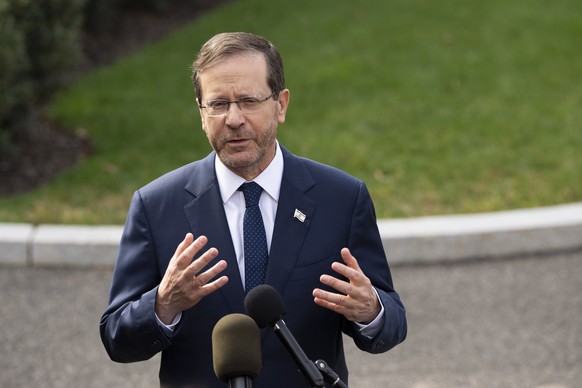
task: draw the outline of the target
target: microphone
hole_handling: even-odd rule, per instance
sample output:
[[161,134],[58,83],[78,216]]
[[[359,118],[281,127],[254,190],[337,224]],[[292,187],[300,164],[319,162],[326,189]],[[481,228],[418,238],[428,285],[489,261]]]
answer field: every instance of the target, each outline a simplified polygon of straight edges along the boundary
[[271,326],[277,335],[293,358],[300,370],[307,379],[312,387],[325,387],[323,376],[314,363],[310,361],[282,319],[282,317],[286,312],[283,300],[277,291],[273,287],[263,284],[252,289],[247,295],[244,302],[245,308],[250,317],[252,317],[260,328]]
[[260,331],[255,321],[245,314],[234,313],[222,317],[216,324],[212,332],[213,369],[217,377],[224,382],[228,382],[230,388],[253,388],[252,379],[258,375],[262,366],[260,340]]

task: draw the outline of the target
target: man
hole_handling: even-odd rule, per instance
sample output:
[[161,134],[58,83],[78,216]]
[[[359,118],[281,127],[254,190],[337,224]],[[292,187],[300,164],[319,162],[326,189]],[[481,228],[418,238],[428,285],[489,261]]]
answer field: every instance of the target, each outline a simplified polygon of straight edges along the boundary
[[[407,329],[404,307],[395,291],[377,227],[373,205],[365,184],[336,169],[293,155],[276,141],[278,125],[284,123],[291,94],[285,86],[282,60],[276,48],[262,37],[246,33],[227,33],[214,36],[201,49],[194,64],[193,78],[203,128],[214,151],[204,159],[182,167],[159,178],[136,192],[131,203],[110,290],[110,302],[100,322],[101,337],[111,359],[122,363],[148,359],[161,351],[160,383],[164,386],[224,387],[213,373],[211,334],[216,322],[229,313],[245,313],[244,300],[252,279],[271,285],[281,294],[287,309],[285,322],[311,360],[324,359],[347,383],[348,375],[342,341],[342,332],[352,337],[359,348],[370,353],[385,352],[405,339]],[[308,384],[272,330],[263,330],[261,346],[263,367],[255,382],[256,387],[300,387]],[[246,236],[246,192],[238,191],[249,181],[259,189],[260,233],[266,241],[264,264],[257,263]]]

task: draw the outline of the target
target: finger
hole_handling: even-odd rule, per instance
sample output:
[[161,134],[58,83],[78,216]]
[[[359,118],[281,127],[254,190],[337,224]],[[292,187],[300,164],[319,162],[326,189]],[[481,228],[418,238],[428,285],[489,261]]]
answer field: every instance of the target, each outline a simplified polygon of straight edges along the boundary
[[176,266],[181,269],[186,269],[192,262],[192,260],[197,253],[206,245],[208,240],[205,236],[200,236],[194,240],[190,242],[180,254],[176,260]]
[[195,287],[201,287],[207,284],[227,267],[227,263],[225,260],[221,260],[213,266],[207,270],[197,275],[193,275],[193,283]]
[[199,288],[201,297],[204,297],[208,295],[217,290],[226,284],[227,284],[228,280],[229,280],[227,276],[222,276],[210,282]]
[[329,275],[324,274],[320,276],[320,281],[321,283],[330,287],[343,294],[349,294],[352,290],[352,284],[348,281],[344,281]]
[[192,243],[194,239],[192,233],[187,233],[176,249],[176,250],[173,256],[170,261],[170,264],[175,263],[178,259],[178,258],[188,246]]
[[335,294],[326,294],[324,290],[315,289],[313,293],[314,298],[314,302],[320,306],[343,315],[350,321],[359,322],[366,324],[370,323],[378,314],[380,310],[378,305],[370,306],[354,301],[350,296]]
[[345,315],[346,311],[346,310],[341,304],[337,304],[329,301],[325,299],[314,297],[314,302],[320,306],[325,308],[339,313]]
[[210,248],[199,257],[195,260],[191,262],[185,270],[185,276],[192,277],[199,274],[209,263],[217,257],[219,252],[215,247]]
[[348,295],[341,293],[337,293],[331,292],[317,288],[312,293],[314,297],[334,304],[347,305],[350,303],[350,299]]
[[332,293],[319,289],[315,289],[313,292],[314,302],[319,305],[323,307],[339,313],[345,315],[349,315],[350,308],[351,304],[351,300],[347,295]]
[[189,308],[195,305],[201,300],[210,294],[216,291],[228,283],[228,276],[222,276],[217,279],[202,286],[203,287],[194,288],[194,290],[190,297],[190,302],[188,308]]
[[349,267],[354,269],[358,271],[361,271],[359,264],[356,258],[353,256],[348,248],[343,248],[341,251],[341,256],[345,264]]
[[331,267],[337,274],[341,275],[349,281],[359,283],[362,279],[363,274],[358,270],[349,267],[342,263],[334,262]]
[[[331,266],[337,272],[345,276],[348,279],[345,281],[326,274],[320,276],[320,281],[321,283],[330,287],[343,294],[349,296],[355,302],[366,299],[369,294],[368,290],[371,286],[370,280],[359,270],[353,269],[339,263],[335,263]],[[333,299],[332,302],[336,302]]]
[[339,274],[347,278],[352,282],[358,284],[365,283],[367,278],[361,269],[356,258],[352,256],[348,248],[342,248],[341,255],[343,260],[345,264],[337,262],[332,263],[332,269]]

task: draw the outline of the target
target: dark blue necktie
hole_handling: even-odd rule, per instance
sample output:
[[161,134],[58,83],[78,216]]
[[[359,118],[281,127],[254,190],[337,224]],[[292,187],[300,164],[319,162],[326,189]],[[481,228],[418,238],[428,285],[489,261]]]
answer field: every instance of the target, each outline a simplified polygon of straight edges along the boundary
[[241,185],[239,189],[244,194],[246,207],[243,221],[244,243],[245,277],[245,292],[247,293],[256,286],[265,282],[268,254],[265,230],[259,206],[259,199],[263,189],[259,185],[254,182],[249,182]]

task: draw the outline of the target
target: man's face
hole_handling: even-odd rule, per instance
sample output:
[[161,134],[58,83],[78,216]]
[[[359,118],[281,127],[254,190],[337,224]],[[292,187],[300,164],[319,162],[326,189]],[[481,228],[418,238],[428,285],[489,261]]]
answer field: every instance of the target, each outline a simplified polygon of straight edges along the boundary
[[[203,128],[212,146],[223,163],[234,172],[248,180],[252,180],[268,166],[275,154],[275,142],[278,124],[284,122],[290,92],[286,89],[278,95],[278,101],[270,99],[260,103],[260,110],[249,113],[242,113],[237,104],[231,103],[225,115],[215,117],[210,115],[206,109],[200,109]],[[262,100],[272,94],[267,82],[267,65],[263,54],[251,52],[232,56],[200,73],[199,77],[203,100],[198,103],[205,106],[214,101],[234,101],[246,97],[250,97]]]

